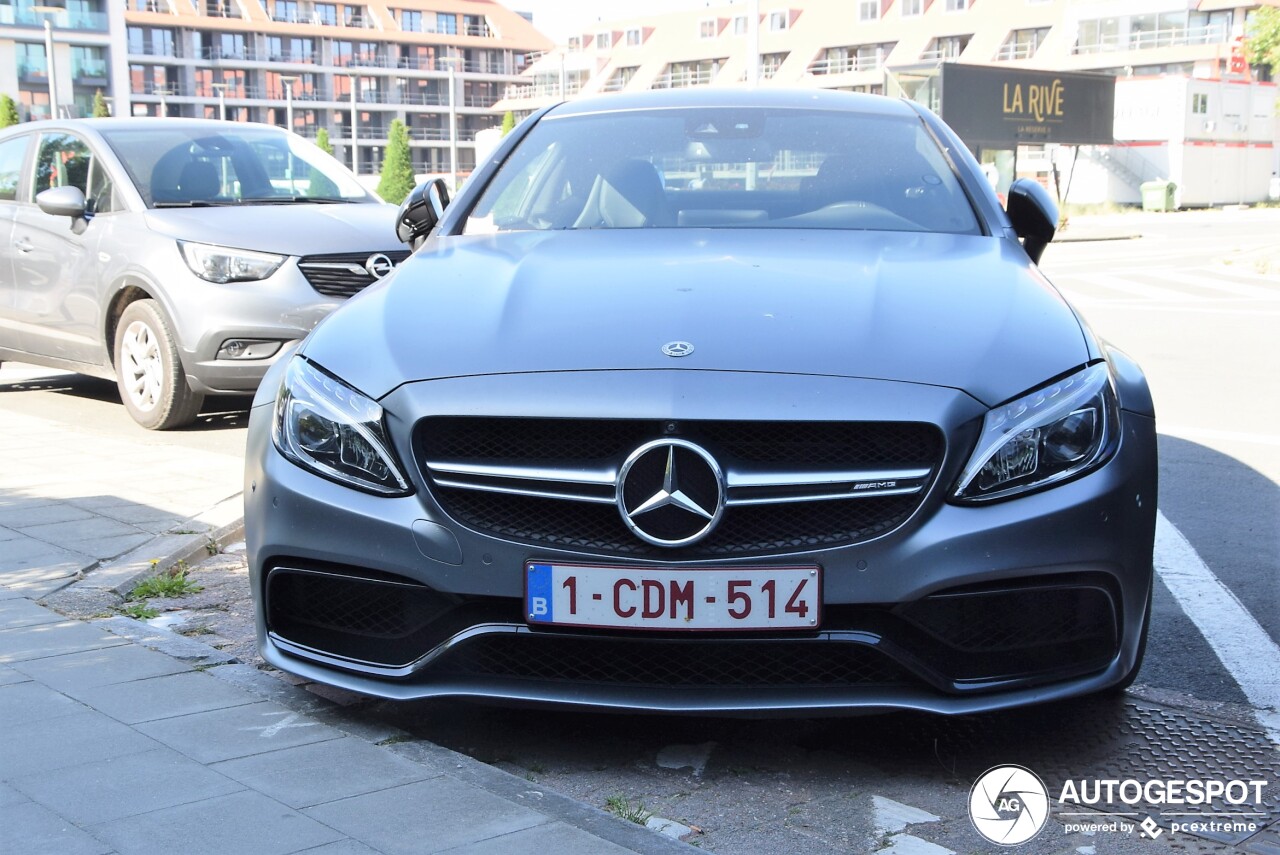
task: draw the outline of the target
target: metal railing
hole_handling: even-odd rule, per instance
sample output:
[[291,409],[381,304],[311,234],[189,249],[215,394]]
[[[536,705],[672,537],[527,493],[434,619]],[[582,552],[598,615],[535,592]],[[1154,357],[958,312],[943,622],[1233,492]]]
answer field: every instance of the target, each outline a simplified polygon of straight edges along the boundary
[[1022,43],[1005,43],[998,51],[995,57],[996,60],[1013,60],[1028,59],[1034,56],[1039,46],[1038,44]]
[[99,60],[93,60],[89,61],[81,61],[73,64],[72,75],[74,79],[104,79],[108,77],[108,65],[105,61]]
[[1084,54],[1195,45],[1220,44],[1228,41],[1228,31],[1224,25],[1208,25],[1203,27],[1185,28],[1180,27],[1133,32],[1126,35],[1112,34],[1100,36],[1097,41],[1084,44],[1077,43],[1072,49],[1073,54]]
[[132,45],[128,46],[127,51],[128,55],[133,56],[165,57],[180,58],[181,54],[175,45],[171,45],[161,48],[149,43],[139,45]]
[[36,12],[29,8],[17,7],[4,5],[0,7],[0,25],[43,27],[47,15],[56,30],[66,30],[107,31],[108,25],[106,13],[82,11],[71,12],[64,10],[54,13]]
[[140,86],[135,82],[131,87],[131,94],[139,96],[164,97],[181,97],[190,94],[179,84],[174,83],[168,84],[158,84],[153,81],[143,80]]
[[448,102],[448,93],[417,92],[403,92],[401,99],[401,103],[406,105],[421,106],[447,106]]
[[669,71],[659,75],[651,85],[650,89],[666,89],[683,88],[709,84],[714,80],[715,72],[708,70],[697,70],[695,71]]
[[816,75],[829,75],[860,71],[878,70],[884,66],[883,57],[868,57],[848,56],[846,57],[835,57],[816,60],[809,66],[809,73]]

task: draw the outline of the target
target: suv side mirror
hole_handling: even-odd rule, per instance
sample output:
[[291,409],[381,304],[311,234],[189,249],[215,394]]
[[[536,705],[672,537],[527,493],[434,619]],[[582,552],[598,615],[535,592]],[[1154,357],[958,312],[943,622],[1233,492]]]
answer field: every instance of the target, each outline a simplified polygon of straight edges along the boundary
[[72,218],[71,229],[75,234],[81,234],[87,226],[86,211],[86,200],[82,191],[74,186],[63,186],[45,190],[37,194],[35,201],[42,212],[54,216],[65,216]]
[[1033,262],[1038,264],[1045,248],[1056,232],[1059,214],[1057,206],[1043,186],[1033,180],[1024,178],[1014,181],[1008,192],[1006,209],[1011,223],[1016,233],[1023,241],[1024,249]]
[[402,203],[398,212],[396,229],[397,237],[401,242],[412,246],[423,239],[433,229],[443,216],[450,200],[447,185],[443,179],[438,178],[417,186]]

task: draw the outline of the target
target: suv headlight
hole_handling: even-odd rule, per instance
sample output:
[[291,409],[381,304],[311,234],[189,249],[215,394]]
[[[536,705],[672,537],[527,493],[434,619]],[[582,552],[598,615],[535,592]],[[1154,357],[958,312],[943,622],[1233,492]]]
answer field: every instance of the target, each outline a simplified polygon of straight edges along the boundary
[[1116,398],[1107,364],[1098,363],[988,412],[975,450],[955,487],[953,499],[964,502],[979,502],[1013,496],[1057,484],[1098,467],[1108,459],[1113,450],[1117,416]]
[[280,393],[277,398],[273,435],[276,446],[284,456],[305,469],[353,488],[381,495],[408,495],[412,491],[392,453],[383,422],[383,410],[377,403],[328,374],[300,356],[294,356],[287,367]]
[[185,262],[194,274],[207,281],[220,284],[232,282],[261,280],[271,276],[281,265],[287,256],[275,254],[229,248],[186,241],[178,241],[178,245]]

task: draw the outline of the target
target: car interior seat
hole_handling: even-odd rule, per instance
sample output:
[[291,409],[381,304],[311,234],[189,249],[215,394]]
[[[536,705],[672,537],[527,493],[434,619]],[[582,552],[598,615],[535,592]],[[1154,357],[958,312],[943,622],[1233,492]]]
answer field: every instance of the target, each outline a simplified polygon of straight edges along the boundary
[[662,179],[654,165],[644,159],[630,159],[611,166],[597,178],[582,214],[574,224],[575,228],[605,227],[612,228],[635,228],[649,226],[665,226],[674,224]]

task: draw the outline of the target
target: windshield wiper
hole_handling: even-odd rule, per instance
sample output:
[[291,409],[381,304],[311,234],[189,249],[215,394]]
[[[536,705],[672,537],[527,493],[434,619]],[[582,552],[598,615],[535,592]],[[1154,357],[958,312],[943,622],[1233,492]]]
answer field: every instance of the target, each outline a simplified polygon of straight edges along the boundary
[[334,197],[287,196],[274,196],[270,197],[245,197],[239,200],[241,204],[287,204],[298,203],[321,204],[340,204],[351,203],[356,200]]
[[231,206],[239,203],[235,201],[188,200],[186,201],[161,201],[153,202],[152,208],[185,208],[204,207]]

